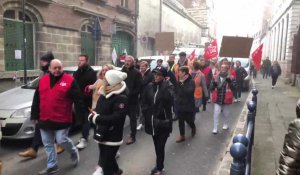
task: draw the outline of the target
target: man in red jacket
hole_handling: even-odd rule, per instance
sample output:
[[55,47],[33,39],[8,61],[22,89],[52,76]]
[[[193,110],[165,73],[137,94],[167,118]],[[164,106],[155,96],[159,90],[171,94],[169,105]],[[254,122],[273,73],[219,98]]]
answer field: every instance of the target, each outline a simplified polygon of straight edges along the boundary
[[73,77],[63,72],[63,67],[61,61],[57,59],[51,61],[49,69],[49,74],[45,74],[40,80],[34,95],[31,111],[31,119],[33,122],[37,122],[41,132],[42,140],[47,157],[47,168],[38,173],[41,175],[46,175],[55,173],[59,171],[57,163],[57,156],[54,145],[55,139],[71,156],[71,161],[75,167],[79,161],[79,155],[77,149],[70,138],[68,138],[68,132],[72,122],[72,105],[74,101],[76,111],[79,116],[83,116],[84,111],[83,98],[79,87]]

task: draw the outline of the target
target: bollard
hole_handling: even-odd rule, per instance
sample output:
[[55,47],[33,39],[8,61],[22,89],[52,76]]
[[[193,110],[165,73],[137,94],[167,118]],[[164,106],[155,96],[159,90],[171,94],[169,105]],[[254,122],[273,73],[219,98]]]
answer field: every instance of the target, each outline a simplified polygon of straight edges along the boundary
[[247,125],[250,121],[254,121],[255,114],[256,108],[256,103],[253,101],[249,101],[248,100],[247,105],[249,112],[248,110],[247,121]]
[[254,114],[256,117],[256,112],[257,102],[257,98],[258,90],[254,88],[252,91],[253,97],[252,96],[252,101],[255,102],[256,106],[255,105],[255,110]]
[[247,153],[247,149],[242,143],[236,142],[238,143],[234,143],[230,148],[230,153],[233,158],[233,162],[231,163],[230,174],[231,175],[244,175],[245,171],[246,164],[245,160]]
[[247,138],[247,136],[246,138],[243,134],[240,134],[236,135],[233,139],[233,144],[236,143],[241,143],[246,147],[247,147],[249,142]]
[[251,121],[253,125],[253,129],[251,134],[250,143],[251,147],[254,143],[254,139],[255,127],[255,119],[256,107],[256,103],[253,101],[249,101],[247,104],[247,105],[249,112],[248,110],[247,120],[247,124],[248,126]]
[[252,89],[252,95],[253,93],[252,101],[256,102],[257,104],[257,98],[258,90],[256,89]]

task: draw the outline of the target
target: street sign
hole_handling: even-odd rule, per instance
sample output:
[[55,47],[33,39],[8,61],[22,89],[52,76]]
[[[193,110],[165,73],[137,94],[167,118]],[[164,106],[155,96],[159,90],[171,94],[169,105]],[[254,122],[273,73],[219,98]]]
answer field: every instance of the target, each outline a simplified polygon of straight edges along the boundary
[[223,36],[222,42],[219,55],[221,57],[230,57],[245,58],[249,58],[250,54],[250,51],[252,46],[253,38],[243,37],[225,36]]

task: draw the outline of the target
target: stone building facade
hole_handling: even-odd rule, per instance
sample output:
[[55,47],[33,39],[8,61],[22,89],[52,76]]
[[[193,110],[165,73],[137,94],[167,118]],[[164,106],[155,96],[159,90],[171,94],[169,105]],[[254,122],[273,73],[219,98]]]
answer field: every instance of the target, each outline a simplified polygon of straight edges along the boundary
[[[294,36],[298,31],[300,23],[300,0],[277,0],[273,2],[272,11],[271,9],[272,14],[269,20],[269,29],[265,36],[264,40],[267,46],[264,51],[264,56],[268,56],[272,61],[277,60],[281,66],[283,71],[281,76],[285,78],[289,81],[292,81],[291,66],[293,44]],[[299,77],[298,78],[298,85],[300,84]]]
[[[178,0],[140,0],[139,3],[138,19],[137,46],[137,56],[147,56],[161,54],[169,54],[174,50],[167,50],[160,53],[159,48],[155,48],[155,37],[156,33],[163,32],[174,32],[174,47],[179,45],[184,47],[191,43],[201,45],[204,47],[204,43],[201,42],[201,39],[204,28],[198,21],[189,14],[184,6],[182,1]],[[164,43],[161,44],[164,45]]]
[[[137,0],[43,0],[26,0],[25,8],[26,22],[26,41],[27,69],[39,69],[39,58],[48,51],[52,51],[56,58],[62,59],[64,66],[76,66],[79,54],[89,54],[91,64],[96,65],[100,65],[106,63],[111,63],[111,56],[113,48],[117,49],[117,54],[121,54],[125,50],[130,54],[136,54],[136,46],[134,41],[136,40],[136,7]],[[0,0],[0,79],[11,77],[13,72],[23,69],[24,66],[22,53],[22,59],[15,59],[16,50],[22,50],[23,35],[22,10],[22,1],[18,0]],[[97,22],[100,22],[99,29],[101,26],[101,32],[95,32]],[[95,38],[102,38],[97,45]]]

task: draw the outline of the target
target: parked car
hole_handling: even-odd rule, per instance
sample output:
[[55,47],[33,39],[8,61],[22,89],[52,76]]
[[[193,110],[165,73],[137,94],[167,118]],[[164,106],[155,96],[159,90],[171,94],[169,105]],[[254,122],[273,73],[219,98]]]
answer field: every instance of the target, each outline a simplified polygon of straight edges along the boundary
[[[2,125],[2,131],[3,139],[22,139],[33,138],[35,130],[35,126],[30,120],[31,108],[33,97],[39,81],[39,77],[25,85],[8,90],[0,94],[0,118]],[[76,66],[72,67],[64,67],[64,72],[69,74],[73,74],[73,72],[77,70]],[[77,118],[74,114],[75,119],[73,125],[73,127],[80,125]],[[101,70],[101,66],[92,66],[95,71]],[[120,69],[121,68],[115,68]]]
[[[239,61],[241,62],[241,66],[245,69],[248,75],[248,76],[244,78],[243,85],[242,89],[246,91],[250,91],[249,90],[252,85],[251,77],[250,74],[251,60],[248,58],[228,58],[227,57],[228,61],[236,63],[234,62]],[[225,58],[219,58],[219,61],[221,61]],[[234,66],[236,66],[235,64]]]

